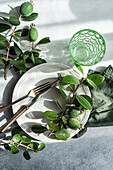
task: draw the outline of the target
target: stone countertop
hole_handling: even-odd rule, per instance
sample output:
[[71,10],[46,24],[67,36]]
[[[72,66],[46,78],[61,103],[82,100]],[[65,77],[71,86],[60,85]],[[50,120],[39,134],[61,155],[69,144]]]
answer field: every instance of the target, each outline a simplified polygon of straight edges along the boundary
[[[107,48],[105,56],[100,63],[93,67],[84,68],[85,71],[89,68],[98,68],[109,65],[109,64],[113,65],[113,9],[113,5],[112,0],[102,0],[98,1],[82,0],[77,1],[73,0],[34,0],[35,7],[35,11],[39,13],[38,19],[36,19],[35,23],[38,28],[39,32],[39,39],[40,39],[46,36],[49,36],[52,42],[46,46],[42,47],[43,51],[42,56],[44,58],[49,62],[53,62],[62,63],[68,65],[72,67],[73,63],[69,56],[68,45],[70,39],[74,33],[81,29],[89,28],[97,31],[102,34],[106,42]],[[51,144],[46,144],[46,148],[42,151],[38,153],[30,152],[31,158],[29,161],[25,160],[22,155],[23,153],[23,147],[18,154],[14,155],[8,151],[4,151],[1,143],[0,146],[0,169],[7,170],[26,170],[33,170],[37,169],[42,170],[54,170],[52,169],[61,170],[107,170],[113,168],[113,163],[112,159],[113,153],[113,126],[109,127],[104,127],[88,128],[87,132],[81,137],[77,139],[72,139],[66,142],[57,143]],[[15,85],[19,79],[18,75],[12,75],[8,69],[7,74],[7,81],[4,80],[3,73],[3,68],[4,67],[0,66],[0,104],[6,104],[11,102],[12,93]],[[9,16],[8,11],[10,11],[8,4],[14,7],[19,6],[24,0],[0,0],[0,15]],[[0,125],[10,119],[13,114],[11,108],[4,112],[0,114]],[[11,127],[11,129],[17,126],[15,122]],[[10,137],[10,130],[6,135]],[[22,23],[23,26],[27,24],[28,25],[30,23]]]

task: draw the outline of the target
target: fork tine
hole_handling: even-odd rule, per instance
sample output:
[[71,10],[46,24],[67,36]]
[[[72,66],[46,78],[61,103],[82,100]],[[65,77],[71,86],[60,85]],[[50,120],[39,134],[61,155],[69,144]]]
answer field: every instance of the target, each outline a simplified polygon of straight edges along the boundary
[[49,84],[50,84],[50,82],[46,82],[46,83],[36,86],[38,87],[33,88],[33,90],[38,90]]
[[36,95],[40,93],[42,91],[52,86],[51,85],[49,82],[48,84],[44,84],[44,85],[37,89],[35,89],[33,90],[35,94]]

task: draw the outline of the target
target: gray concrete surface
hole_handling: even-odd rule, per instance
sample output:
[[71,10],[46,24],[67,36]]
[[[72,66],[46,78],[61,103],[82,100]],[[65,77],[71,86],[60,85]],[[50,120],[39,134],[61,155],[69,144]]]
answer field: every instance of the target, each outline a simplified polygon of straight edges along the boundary
[[[49,62],[58,62],[66,64],[72,67],[73,63],[69,57],[68,44],[71,37],[75,32],[81,29],[88,28],[96,30],[104,36],[107,45],[107,49],[106,54],[103,60],[95,67],[104,66],[109,64],[113,64],[113,0],[94,0],[96,1],[85,0],[34,0],[35,6],[35,11],[39,12],[39,17],[35,22],[39,30],[39,39],[46,36],[50,36],[52,43],[46,46],[42,47],[43,51],[42,56]],[[2,150],[2,144],[0,144],[0,170],[55,170],[99,170],[103,169],[104,170],[113,169],[113,163],[112,159],[113,155],[113,127],[88,128],[87,132],[81,137],[77,139],[72,139],[66,142],[60,143],[51,144],[47,144],[45,149],[41,152],[38,153],[30,152],[31,156],[31,160],[28,161],[23,158],[23,148],[17,155],[10,154],[10,152]],[[6,82],[3,77],[3,69],[0,65],[0,104],[10,103],[13,89],[19,77],[13,76],[8,70],[8,79]],[[7,5],[9,4],[14,7],[20,5],[24,0],[17,0],[19,1],[11,0],[0,0],[0,15],[2,15],[4,11],[6,16],[10,8]],[[11,109],[9,109],[0,115],[0,125],[7,121],[6,120],[10,119],[13,114]],[[11,128],[17,126],[16,122]],[[27,24],[29,25],[29,23],[22,23],[23,26]],[[5,135],[10,136],[10,132]]]

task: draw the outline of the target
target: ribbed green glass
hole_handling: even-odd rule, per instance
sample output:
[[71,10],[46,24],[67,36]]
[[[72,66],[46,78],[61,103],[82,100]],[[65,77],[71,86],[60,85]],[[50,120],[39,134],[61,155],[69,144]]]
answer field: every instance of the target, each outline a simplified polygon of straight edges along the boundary
[[69,50],[71,58],[78,64],[84,66],[89,66],[94,65],[101,61],[104,56],[106,49],[106,44],[104,38],[97,32],[93,30],[89,29],[84,29],[79,31],[73,35],[69,43]]

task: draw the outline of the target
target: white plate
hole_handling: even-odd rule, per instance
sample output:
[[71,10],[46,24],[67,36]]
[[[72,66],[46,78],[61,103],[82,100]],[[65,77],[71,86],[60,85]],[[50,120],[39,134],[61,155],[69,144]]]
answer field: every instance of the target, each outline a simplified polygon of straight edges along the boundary
[[[54,87],[42,97],[28,110],[19,118],[18,118],[17,122],[18,124],[22,129],[24,131],[30,136],[35,139],[40,140],[44,142],[59,142],[54,136],[48,137],[48,131],[43,134],[36,134],[31,131],[31,126],[35,124],[40,123],[43,125],[47,126],[48,120],[43,116],[43,112],[49,110],[51,110],[57,113],[59,112],[59,108],[56,105],[54,101],[55,99],[59,101],[63,108],[66,101],[59,91],[59,90]],[[61,64],[53,63],[45,63],[47,64],[42,64],[34,67],[25,73],[19,80],[16,85],[14,89],[13,96],[13,101],[25,95],[33,88],[39,84],[40,84],[47,81],[52,78],[56,78],[59,72],[64,72],[68,74],[71,74],[75,76],[79,79],[81,79],[81,76],[75,71],[69,67]],[[26,104],[31,99],[29,98],[26,99],[18,103],[13,106],[13,113],[15,114],[18,109],[19,109],[21,105]],[[90,92],[88,87],[84,85],[83,85],[78,89],[78,94],[85,94],[90,95]],[[85,125],[88,119],[90,112],[91,111],[85,111],[81,116],[81,124]],[[71,132],[71,137],[78,133],[80,129],[75,130],[69,129]]]

